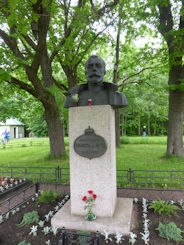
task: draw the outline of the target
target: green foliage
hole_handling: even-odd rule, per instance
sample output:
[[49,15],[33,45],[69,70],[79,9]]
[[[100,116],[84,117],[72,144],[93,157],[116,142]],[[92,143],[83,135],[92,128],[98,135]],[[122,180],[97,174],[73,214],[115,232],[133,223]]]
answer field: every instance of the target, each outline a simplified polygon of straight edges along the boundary
[[[48,136],[48,132],[47,125],[46,121],[44,117],[44,112],[43,105],[33,97],[29,95],[28,94],[25,98],[21,97],[22,103],[20,115],[21,121],[25,123],[27,127],[27,130],[31,132],[35,135],[39,137],[43,137]],[[31,103],[31,108],[30,106]]]
[[0,69],[0,80],[5,80],[10,81],[10,77],[8,73],[2,69]]
[[183,240],[181,233],[182,233],[182,232],[180,228],[178,228],[174,222],[170,222],[169,224],[164,224],[160,222],[158,227],[155,229],[159,231],[159,236],[163,238],[165,238],[169,241],[172,240],[176,242],[184,241]]
[[175,206],[177,205],[169,204],[168,201],[164,203],[163,201],[159,199],[159,200],[156,201],[149,206],[150,209],[154,209],[154,212],[158,212],[160,214],[165,214],[170,216],[172,214],[176,216],[177,215],[176,211],[181,209],[178,208],[180,207]]
[[33,223],[38,223],[39,221],[39,216],[37,211],[34,211],[24,214],[23,218],[20,224],[17,225],[21,227],[23,226],[28,225],[29,225]]
[[88,243],[90,240],[91,239],[84,235],[91,235],[91,232],[85,231],[77,231],[78,236],[79,234],[78,241],[80,245],[84,245]]
[[56,201],[57,198],[61,195],[57,190],[53,191],[50,191],[49,189],[47,190],[42,192],[40,196],[37,197],[37,202],[40,203],[51,203],[55,201]]
[[26,243],[25,239],[24,241],[23,241],[17,244],[20,245],[31,245],[31,243]]

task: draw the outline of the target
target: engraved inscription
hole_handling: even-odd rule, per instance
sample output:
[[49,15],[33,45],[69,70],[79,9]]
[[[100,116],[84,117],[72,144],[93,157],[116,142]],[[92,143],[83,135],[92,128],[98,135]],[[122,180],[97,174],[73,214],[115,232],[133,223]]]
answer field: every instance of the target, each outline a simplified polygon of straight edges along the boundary
[[81,156],[85,157],[90,159],[102,156],[106,151],[107,150],[107,146],[104,138],[98,135],[96,135],[93,129],[89,127],[89,128],[85,130],[85,134],[80,136],[75,140],[74,144],[74,148],[75,152]]

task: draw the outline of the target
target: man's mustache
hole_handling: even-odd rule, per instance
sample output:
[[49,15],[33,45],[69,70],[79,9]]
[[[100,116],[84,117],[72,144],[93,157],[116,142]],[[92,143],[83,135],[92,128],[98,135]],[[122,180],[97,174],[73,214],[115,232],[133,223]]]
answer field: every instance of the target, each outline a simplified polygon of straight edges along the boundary
[[96,77],[100,77],[100,75],[95,73],[89,76],[91,78]]

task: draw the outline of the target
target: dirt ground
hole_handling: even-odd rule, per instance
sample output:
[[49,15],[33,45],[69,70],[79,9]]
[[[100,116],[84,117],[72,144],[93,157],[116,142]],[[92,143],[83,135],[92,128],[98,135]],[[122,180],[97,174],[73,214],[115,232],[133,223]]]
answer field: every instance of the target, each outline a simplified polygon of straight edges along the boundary
[[[31,243],[31,245],[44,245],[47,240],[50,240],[52,245],[58,244],[58,240],[60,236],[61,230],[56,237],[51,233],[44,235],[42,231],[43,228],[38,228],[38,233],[36,237],[29,235],[31,225],[29,226],[21,227],[17,226],[21,221],[24,214],[31,211],[36,210],[38,211],[41,220],[43,220],[45,215],[51,210],[54,210],[54,208],[61,199],[56,202],[52,204],[43,204],[39,206],[36,202],[31,201],[25,204],[26,207],[20,209],[20,210],[16,215],[12,216],[6,221],[0,224],[0,245],[16,245],[20,242],[24,240]],[[137,240],[135,245],[142,245],[145,243],[141,238],[140,232],[143,232],[143,227],[142,206],[141,199],[145,198],[149,200],[155,200],[159,198],[163,200],[173,200],[177,201],[183,199],[184,199],[184,191],[180,190],[161,190],[139,189],[124,189],[120,188],[122,189],[118,189],[118,197],[138,198],[141,200],[137,203],[138,204],[134,203],[133,210],[133,220],[132,230],[137,236]],[[149,245],[173,245],[177,243],[158,237],[158,231],[155,230],[159,223],[160,222],[167,223],[172,221],[176,223],[178,227],[182,230],[184,230],[184,212],[181,210],[178,211],[178,216],[167,216],[159,215],[151,210],[149,210],[148,217],[150,221],[149,232],[150,230],[150,240]],[[61,191],[63,194],[69,193],[69,187],[67,186],[41,184],[40,187],[41,190],[45,190],[49,188],[52,190],[56,189]],[[121,244],[124,245],[130,244],[128,243],[129,237],[125,237]],[[104,239],[104,238],[101,234],[100,239],[100,245],[107,244]],[[110,240],[108,244],[113,245],[117,244],[113,236],[111,236],[112,242]],[[50,222],[46,222],[44,226],[51,226]],[[180,242],[179,245],[184,245],[184,242]],[[71,244],[80,244],[79,242],[77,243],[68,243]],[[19,194],[19,200],[21,197],[20,192]]]

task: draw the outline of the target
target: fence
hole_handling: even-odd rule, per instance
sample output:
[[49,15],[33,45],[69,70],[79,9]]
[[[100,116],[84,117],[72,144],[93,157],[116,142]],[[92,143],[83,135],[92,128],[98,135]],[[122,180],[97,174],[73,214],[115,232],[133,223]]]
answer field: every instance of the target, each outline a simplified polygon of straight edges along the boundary
[[16,209],[18,207],[19,207],[30,199],[36,194],[34,193],[38,193],[38,183],[34,184],[33,184],[24,189],[20,192],[15,193],[17,194],[12,195],[8,198],[0,203],[0,215],[4,215],[9,212]]
[[[178,171],[156,170],[134,170],[130,168],[127,170],[117,170],[117,183],[118,187],[122,187],[128,185],[136,186],[137,185],[145,186],[148,185],[158,185],[166,187],[169,186],[184,186],[184,171]],[[69,184],[69,168],[63,168],[59,167],[0,167],[0,176],[6,176],[23,178],[30,179],[37,182],[49,182],[47,181],[64,184]]]
[[23,140],[19,139],[19,141],[17,141],[13,140],[8,143],[9,144],[4,144],[1,138],[0,140],[0,149],[13,148],[29,147],[36,146],[49,146],[49,140],[44,140],[46,139],[40,140],[42,139],[38,140],[40,139],[34,140]]
[[128,169],[130,170],[117,170],[117,183],[118,181],[121,187],[121,182],[123,185],[122,179],[126,179],[127,180],[127,184],[134,185],[143,185],[141,186],[150,185],[158,185],[166,187],[169,186],[180,186],[184,185],[184,171],[179,171],[159,170],[134,170],[130,168]]
[[57,167],[0,167],[0,175],[14,177],[25,178],[29,180],[29,179],[37,182],[42,182],[47,181],[65,184],[69,184],[69,168],[60,168],[59,166]]
[[67,245],[71,244],[76,245],[80,244],[91,245],[99,245],[100,233],[98,232],[95,233],[95,235],[87,234],[76,232],[68,232],[64,229],[66,228],[62,228],[61,235],[58,243],[55,243],[55,245]]

